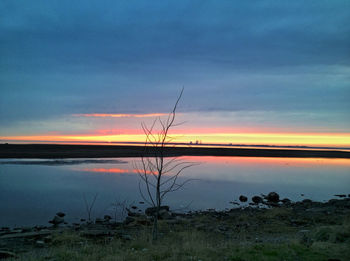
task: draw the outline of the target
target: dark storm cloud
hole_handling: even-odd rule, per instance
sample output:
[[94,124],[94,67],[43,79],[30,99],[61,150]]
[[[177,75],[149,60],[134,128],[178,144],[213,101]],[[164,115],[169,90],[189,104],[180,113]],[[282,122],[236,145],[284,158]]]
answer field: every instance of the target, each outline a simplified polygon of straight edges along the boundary
[[292,3],[262,1],[243,3],[232,1],[173,1],[172,3],[159,1],[109,1],[102,3],[98,1],[91,5],[83,1],[65,1],[51,2],[45,1],[33,3],[8,1],[2,4],[2,35],[1,47],[5,54],[2,67],[19,69],[15,61],[10,61],[14,57],[28,65],[36,65],[26,70],[65,70],[67,65],[83,65],[82,69],[103,71],[107,70],[124,69],[125,63],[143,63],[157,59],[193,60],[201,60],[220,65],[242,67],[319,64],[348,64],[350,60],[350,29],[348,25],[350,21],[350,15],[346,6],[350,7],[347,1],[315,1]]
[[[43,118],[62,114],[100,112],[154,112],[167,110],[182,85],[186,85],[185,108],[192,110],[336,110],[342,111],[349,109],[346,100],[349,95],[349,79],[345,74],[350,70],[344,69],[339,73],[337,69],[332,69],[335,75],[321,72],[337,65],[347,69],[350,62],[350,22],[349,1],[139,1],[0,1],[0,80],[2,95],[0,99],[0,119],[7,122],[31,118]],[[285,78],[261,77],[265,75],[280,74]],[[313,80],[308,74],[315,74]]]

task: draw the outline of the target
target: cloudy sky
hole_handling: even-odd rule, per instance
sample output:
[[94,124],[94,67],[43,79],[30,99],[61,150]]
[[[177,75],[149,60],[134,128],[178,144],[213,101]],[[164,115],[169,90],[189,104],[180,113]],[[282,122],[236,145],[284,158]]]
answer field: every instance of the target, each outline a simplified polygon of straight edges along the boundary
[[0,140],[72,140],[84,137],[89,140],[112,141],[137,140],[142,138],[141,121],[148,122],[154,118],[152,114],[169,113],[183,85],[185,90],[178,109],[178,120],[186,122],[173,131],[187,141],[199,139],[205,142],[223,142],[261,144],[289,144],[350,145],[350,4],[348,0],[318,1],[216,1],[183,1],[118,0],[114,1],[23,1],[1,0],[0,8]]

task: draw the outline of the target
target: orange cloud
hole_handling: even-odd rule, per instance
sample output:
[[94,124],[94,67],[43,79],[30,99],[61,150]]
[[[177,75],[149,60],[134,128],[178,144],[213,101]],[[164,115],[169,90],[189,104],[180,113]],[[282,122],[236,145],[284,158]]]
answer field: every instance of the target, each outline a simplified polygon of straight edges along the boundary
[[80,117],[103,117],[122,118],[132,117],[136,118],[153,117],[158,117],[167,115],[169,114],[163,113],[159,113],[141,114],[107,114],[97,113],[93,113],[91,114],[73,114],[73,116]]
[[[138,174],[140,173],[144,173],[144,170],[140,169],[130,169],[112,168],[85,168],[83,169],[78,169],[78,171],[91,172],[108,173],[134,173]],[[153,172],[147,171],[146,170],[146,174],[150,174]]]

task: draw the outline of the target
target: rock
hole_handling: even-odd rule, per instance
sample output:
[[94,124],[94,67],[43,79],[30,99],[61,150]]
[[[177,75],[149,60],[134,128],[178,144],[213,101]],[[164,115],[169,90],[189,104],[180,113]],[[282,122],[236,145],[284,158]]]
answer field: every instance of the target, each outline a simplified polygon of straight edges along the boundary
[[57,214],[56,212],[56,216],[58,216],[63,218],[66,214],[62,212],[58,212]]
[[45,242],[41,240],[37,240],[35,243],[35,246],[41,248],[45,247]]
[[313,202],[313,201],[309,199],[306,199],[302,200],[302,203],[305,204],[312,204]]
[[[149,207],[151,208],[147,208],[145,211],[145,214],[148,216],[154,216],[156,213],[157,207]],[[164,210],[166,210],[168,213],[169,209],[169,206],[160,206],[159,211],[159,213]]]
[[15,228],[11,230],[11,233],[22,233],[23,232],[22,228]]
[[311,232],[309,231],[311,230],[303,229],[301,230],[299,230],[298,233],[302,234],[307,233]]
[[22,232],[30,232],[34,229],[33,228],[29,227],[22,227]]
[[56,226],[60,224],[64,223],[64,218],[62,217],[60,217],[56,215],[53,219],[54,220],[49,221],[49,223],[54,224],[52,225]]
[[171,213],[165,209],[160,209],[159,213],[159,217],[162,219],[171,219],[172,217]]
[[136,220],[137,224],[145,226],[147,226],[151,224],[149,220],[140,218]]
[[127,208],[126,207],[127,213],[127,215],[131,217],[135,217],[139,215],[139,213],[134,212]]
[[43,231],[33,232],[18,233],[8,234],[4,235],[0,237],[0,239],[5,239],[22,238],[36,238],[42,236],[44,236],[52,234],[54,230],[41,230]]
[[282,203],[287,205],[291,204],[291,200],[287,198],[285,198],[281,200]]
[[242,195],[240,195],[239,200],[242,202],[247,202],[248,198],[246,196]]
[[86,237],[97,237],[110,236],[115,234],[114,231],[112,231],[104,229],[100,230],[102,229],[94,229],[90,230],[86,230],[81,232],[81,236],[82,235]]
[[47,235],[49,236],[45,236],[43,239],[45,243],[48,243],[52,241],[52,235]]
[[135,218],[128,216],[127,216],[124,221],[125,224],[127,225],[135,221]]
[[33,228],[38,231],[39,231],[43,229],[47,229],[47,227],[46,226],[38,225]]
[[315,213],[320,213],[325,212],[326,214],[327,210],[328,209],[320,207],[316,207],[314,208],[310,208],[305,210],[305,211]]
[[228,228],[225,226],[224,226],[221,225],[217,227],[217,230],[223,232],[228,231]]
[[96,218],[95,220],[95,224],[101,224],[105,221],[104,220],[100,218]]
[[259,196],[253,196],[252,199],[252,201],[256,204],[262,203],[263,201],[263,199]]
[[334,195],[334,196],[342,198],[345,198],[347,196],[344,194],[338,194]]
[[269,202],[278,203],[279,201],[279,194],[275,192],[271,192],[266,196],[266,200]]
[[166,224],[173,225],[180,224],[183,222],[177,219],[171,219],[166,221],[168,223]]
[[109,221],[113,218],[109,215],[105,215],[104,218],[105,221]]
[[16,258],[16,254],[12,252],[8,251],[0,250],[0,259],[12,258]]
[[122,234],[121,237],[122,239],[127,240],[132,240],[132,239],[131,235],[127,234]]

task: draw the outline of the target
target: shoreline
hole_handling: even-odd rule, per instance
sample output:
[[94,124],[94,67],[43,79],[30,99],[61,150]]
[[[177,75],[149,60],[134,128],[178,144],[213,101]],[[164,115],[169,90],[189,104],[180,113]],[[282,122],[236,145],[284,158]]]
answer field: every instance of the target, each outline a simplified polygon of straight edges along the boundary
[[[49,144],[0,144],[0,158],[44,158],[48,159],[65,158],[117,158],[130,157],[155,156],[154,150],[152,153],[152,148],[147,152],[144,151],[145,146],[125,145],[83,145]],[[298,158],[341,158],[345,159],[350,158],[350,151],[325,150],[289,149],[249,148],[212,148],[208,147],[204,148],[192,147],[164,147],[164,157],[185,156],[227,156],[250,157],[275,157]]]
[[[52,226],[18,227],[13,229],[5,228],[0,229],[0,243],[3,247],[0,251],[0,256],[20,260],[61,260],[62,256],[69,257],[64,260],[99,260],[103,257],[109,260],[122,256],[124,260],[153,260],[154,256],[160,257],[156,260],[173,260],[177,256],[187,254],[179,260],[187,260],[194,255],[203,260],[256,260],[257,255],[263,258],[257,260],[348,260],[350,256],[348,245],[350,241],[350,228],[349,224],[350,202],[350,196],[340,199],[332,199],[324,203],[307,200],[292,202],[284,199],[280,201],[277,193],[271,192],[262,202],[253,206],[233,208],[223,211],[210,210],[182,213],[178,213],[167,210],[159,218],[160,236],[159,241],[153,243],[150,238],[152,226],[152,217],[146,211],[140,213],[136,210],[129,210],[125,219],[118,222],[108,215],[88,221],[83,219],[78,223],[69,224],[64,222],[65,213],[59,211],[51,222]],[[94,249],[88,253],[86,249]],[[292,253],[291,258],[285,258]],[[264,204],[268,206],[260,208]]]

